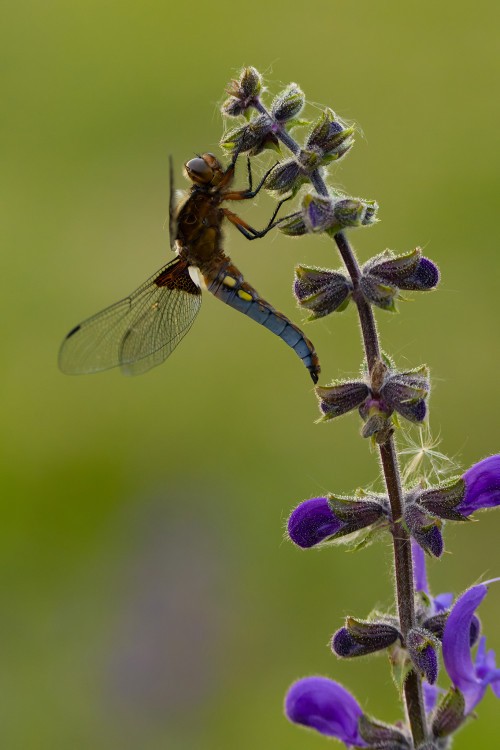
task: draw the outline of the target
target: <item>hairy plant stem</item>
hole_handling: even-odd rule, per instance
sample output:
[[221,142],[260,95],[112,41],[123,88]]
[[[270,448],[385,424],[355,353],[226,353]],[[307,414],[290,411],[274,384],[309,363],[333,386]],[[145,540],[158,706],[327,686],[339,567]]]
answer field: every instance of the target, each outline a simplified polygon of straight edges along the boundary
[[[401,630],[404,639],[410,629],[415,626],[413,569],[410,537],[401,522],[402,517],[403,499],[398,459],[392,434],[379,448],[384,477],[391,505],[393,522],[391,529],[393,538],[394,560],[398,610]],[[340,232],[333,236],[353,283],[353,297],[357,306],[369,373],[371,374],[376,363],[380,358],[380,349],[375,320],[371,306],[360,293],[356,293],[359,288],[360,270],[355,255],[344,234]],[[427,734],[427,729],[421,679],[414,670],[405,681],[404,689],[408,716],[415,746],[425,741]]]
[[[402,516],[403,498],[398,460],[392,434],[379,448],[385,481],[391,506],[393,520],[391,529],[393,538],[394,560],[398,610],[401,630],[404,639],[410,629],[415,626],[413,569],[410,537],[401,522]],[[353,298],[357,305],[368,368],[370,375],[380,356],[380,348],[374,315],[371,307],[361,294],[356,293],[359,288],[360,270],[355,255],[344,234],[340,232],[333,236],[353,283]],[[427,734],[427,729],[421,679],[414,670],[405,681],[404,689],[408,716],[415,746],[425,741]]]
[[[391,434],[386,441],[379,446],[381,461],[392,512],[392,523],[391,530],[393,538],[394,562],[398,612],[401,631],[404,638],[415,623],[413,567],[410,537],[402,522],[403,497],[398,460],[393,437]],[[353,284],[353,299],[357,306],[368,369],[370,375],[380,358],[380,348],[376,324],[371,306],[360,292],[359,284],[361,273],[355,254],[343,232],[337,232],[333,237]],[[406,706],[414,744],[416,748],[427,739],[427,726],[421,678],[413,669],[405,680],[404,689]],[[275,132],[278,139],[296,156],[300,153],[300,146],[281,125]],[[328,196],[328,189],[319,170],[314,170],[309,176],[311,182],[318,194]],[[260,113],[271,117],[259,100],[254,106]]]

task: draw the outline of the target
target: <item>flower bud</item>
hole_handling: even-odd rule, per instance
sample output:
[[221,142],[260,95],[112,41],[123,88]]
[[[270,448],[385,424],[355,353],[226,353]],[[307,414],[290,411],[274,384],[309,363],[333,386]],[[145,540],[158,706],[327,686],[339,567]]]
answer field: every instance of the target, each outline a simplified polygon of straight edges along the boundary
[[307,320],[312,320],[323,317],[335,311],[340,312],[347,306],[352,290],[352,283],[344,274],[330,270],[310,267],[298,266],[295,271],[294,293],[300,307],[309,310],[313,313]]
[[303,549],[308,548],[323,542],[329,542],[362,529],[375,523],[387,512],[385,507],[387,500],[371,495],[369,499],[348,498],[337,496],[329,495],[325,497],[315,498],[302,502],[292,513],[288,522],[288,533],[292,541]]
[[278,229],[284,234],[288,236],[301,236],[307,234],[308,230],[302,216],[302,212],[299,211],[279,222]]
[[391,625],[383,622],[363,622],[348,616],[345,626],[335,633],[332,640],[332,649],[337,656],[347,658],[369,654],[392,646],[401,635],[397,629]]
[[272,123],[266,115],[262,115],[253,119],[248,124],[229,131],[220,142],[221,147],[227,151],[233,153],[238,150],[242,153],[248,152],[253,156],[261,152],[264,148],[270,144],[278,144],[277,138],[272,130]]
[[358,721],[358,726],[360,735],[370,748],[381,750],[410,750],[413,746],[409,737],[404,734],[398,727],[390,726],[367,717],[366,715],[361,715]]
[[435,738],[447,737],[456,731],[464,721],[465,717],[465,702],[464,697],[458,688],[451,687],[441,700],[433,714],[432,721],[432,732]]
[[331,494],[327,495],[329,507],[336,517],[342,521],[343,527],[336,533],[336,537],[344,536],[372,525],[388,514],[388,502],[386,496],[372,495],[365,494],[359,490],[359,496],[353,497],[335,496]]
[[429,513],[440,518],[456,521],[463,521],[468,519],[457,508],[463,500],[466,490],[464,479],[454,477],[444,484],[438,487],[427,489],[416,488],[410,491],[407,496],[409,502],[413,501],[417,503],[421,506]]
[[291,83],[285,90],[276,96],[271,106],[271,113],[275,120],[279,122],[284,122],[291,119],[299,114],[303,107],[305,102],[305,95],[296,83]]
[[389,371],[385,378],[380,394],[384,402],[402,416],[412,422],[420,422],[424,420],[427,410],[425,401],[430,390],[429,374],[426,364],[418,368],[401,373]]
[[416,669],[427,681],[431,685],[435,684],[438,674],[438,660],[436,650],[439,646],[438,642],[430,632],[422,628],[413,628],[408,633],[406,637],[406,645],[413,663]]
[[368,274],[369,275],[362,275],[360,281],[360,286],[364,296],[368,302],[376,306],[389,311],[396,311],[395,299],[396,301],[399,291],[397,287]]
[[336,220],[334,212],[334,203],[329,196],[321,196],[315,193],[309,193],[304,196],[302,203],[302,215],[309,232],[316,233],[322,232],[329,228]]
[[330,230],[330,233],[335,233],[344,228],[364,226],[369,225],[375,222],[375,215],[379,205],[374,201],[367,201],[351,198],[345,198],[336,201],[334,208],[334,212],[337,225],[333,225]]
[[254,105],[262,88],[261,77],[257,70],[252,67],[247,67],[242,72],[239,80],[233,79],[228,86],[226,90],[230,97],[222,106],[222,113],[229,116],[235,117],[245,113],[248,108]]
[[444,549],[444,545],[441,530],[441,521],[438,519],[431,519],[417,504],[411,503],[405,506],[403,515],[410,534],[424,551],[436,557],[440,557]]
[[341,381],[333,383],[331,386],[317,386],[315,390],[320,402],[320,409],[324,416],[322,420],[328,420],[342,415],[364,403],[370,393],[368,386],[362,381]]
[[439,282],[440,276],[438,267],[428,258],[422,257],[415,271],[412,275],[401,281],[399,285],[400,289],[414,291],[426,291],[435,288]]
[[292,512],[288,522],[288,533],[291,539],[295,544],[304,549],[312,547],[321,542],[327,541],[335,535],[345,524],[331,511],[327,497],[311,498],[303,502]]
[[381,400],[372,396],[366,399],[364,403],[359,407],[359,413],[365,424],[362,429],[361,434],[363,438],[374,437],[379,444],[385,442],[391,433],[391,423],[389,419],[393,410],[389,407]]
[[396,256],[391,250],[387,250],[367,262],[362,269],[362,276],[360,284],[363,292],[369,302],[384,309],[395,310],[395,302],[401,289],[407,290],[422,291],[434,288],[439,280],[439,272],[436,266],[428,259],[422,257],[420,248],[417,248],[410,253],[403,255]]
[[[305,179],[299,164],[294,158],[290,158],[281,162],[269,175],[264,183],[266,189],[280,193],[285,193],[290,190],[296,190]],[[282,223],[279,228],[282,228]]]
[[442,641],[442,639],[446,622],[448,616],[448,612],[442,612],[423,620],[421,624],[423,628],[430,632],[440,641]]
[[314,149],[306,150],[308,149],[302,149],[298,155],[298,159],[299,163],[302,167],[304,173],[309,174],[320,166],[322,160],[320,152]]
[[352,137],[354,131],[353,127],[348,128],[340,121],[336,119],[336,115],[331,109],[327,108],[323,112],[310,133],[305,144],[307,149],[316,149],[322,152],[323,155],[330,157],[329,162],[333,159],[339,160],[350,148],[353,144],[354,140]]

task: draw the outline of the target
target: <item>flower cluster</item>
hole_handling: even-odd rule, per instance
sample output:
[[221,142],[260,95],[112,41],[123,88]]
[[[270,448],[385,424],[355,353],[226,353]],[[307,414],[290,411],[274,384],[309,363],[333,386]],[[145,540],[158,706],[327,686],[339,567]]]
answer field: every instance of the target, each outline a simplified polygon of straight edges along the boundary
[[[417,487],[405,493],[403,517],[414,540],[424,551],[436,557],[440,557],[444,547],[442,528],[444,520],[465,521],[473,512],[500,505],[500,455],[495,455],[481,461],[470,468],[463,475],[435,488],[424,489]],[[388,497],[358,490],[357,496],[349,498],[331,495],[303,501],[292,513],[288,522],[288,536],[298,547],[305,548],[331,542],[369,527],[390,529],[387,522],[393,521]]]
[[[344,266],[335,270],[300,264],[296,269],[293,290],[299,307],[313,320],[356,306],[359,318],[365,354],[360,377],[315,387],[323,423],[356,409],[363,421],[361,433],[379,451],[386,492],[358,490],[351,496],[332,493],[301,502],[288,518],[288,536],[301,550],[344,542],[358,550],[382,534],[392,540],[398,613],[373,611],[365,619],[349,615],[331,639],[331,649],[339,659],[357,658],[383,650],[389,653],[395,682],[406,703],[406,720],[391,726],[366,715],[358,702],[342,685],[323,676],[306,677],[291,685],[284,703],[287,719],[339,740],[350,748],[369,748],[373,750],[448,750],[453,733],[462,726],[484,696],[489,684],[500,698],[500,674],[493,651],[487,652],[476,610],[485,597],[491,580],[471,587],[454,602],[451,594],[430,595],[425,569],[425,554],[440,558],[444,549],[443,527],[447,521],[466,522],[474,512],[500,505],[500,455],[489,456],[460,475],[433,486],[426,474],[414,478],[414,485],[403,486],[394,434],[408,422],[420,426],[427,419],[430,376],[426,365],[400,371],[382,351],[375,322],[376,308],[393,313],[406,292],[434,291],[441,277],[437,265],[417,248],[402,255],[388,249],[360,265],[346,237],[351,229],[373,225],[377,220],[378,203],[345,194],[325,183],[329,167],[345,157],[354,144],[354,128],[327,107],[313,123],[302,119],[306,96],[298,85],[292,82],[265,108],[261,76],[254,68],[248,68],[228,87],[229,98],[222,107],[223,114],[244,120],[226,134],[220,145],[236,157],[244,151],[250,158],[268,147],[278,152],[280,159],[260,183],[281,201],[268,227],[277,226],[285,236],[325,235],[334,241]],[[282,202],[298,196],[297,206],[286,217],[275,220]],[[447,692],[437,686],[441,660],[451,684]],[[291,134],[293,128],[309,128],[300,144]],[[283,158],[282,146],[290,152]]]
[[430,389],[429,373],[426,365],[404,372],[398,372],[390,361],[386,359],[373,368],[372,373],[369,379],[333,382],[330,386],[317,386],[316,391],[322,416],[321,421],[328,421],[357,408],[365,424],[362,430],[363,437],[375,436],[378,441],[385,440],[390,431],[390,419],[394,412],[411,422],[418,423],[425,419],[427,412],[426,402]]
[[[426,710],[432,739],[429,747],[439,747],[433,743],[449,736],[461,726],[483,698],[489,684],[496,696],[500,698],[500,669],[496,667],[494,651],[486,651],[486,637],[479,638],[480,626],[476,611],[488,592],[489,581],[472,587],[459,597],[451,608],[452,594],[443,594],[433,598],[422,581],[425,577],[424,558],[416,551],[416,595],[420,602],[425,602],[428,619],[416,633],[407,639],[406,648],[413,666],[423,673]],[[411,737],[401,726],[388,726],[367,717],[353,696],[338,683],[324,677],[308,677],[298,681],[290,687],[285,702],[285,713],[290,721],[312,728],[327,736],[337,738],[348,747],[379,748],[412,748]],[[337,632],[333,640],[340,648],[335,652],[340,656],[362,655],[378,649],[368,647],[377,640],[373,634],[377,627],[349,619],[349,627]],[[452,684],[446,693],[436,686],[438,662],[436,647],[437,642],[442,643],[442,652],[445,669]],[[402,637],[395,628],[387,625],[384,632],[381,624],[378,648],[386,648]],[[361,647],[358,653],[340,654],[343,642],[350,643],[345,633],[357,633]],[[439,622],[440,638],[432,631],[433,623]],[[474,660],[471,650],[477,643],[477,652]],[[363,650],[363,636],[368,646]]]

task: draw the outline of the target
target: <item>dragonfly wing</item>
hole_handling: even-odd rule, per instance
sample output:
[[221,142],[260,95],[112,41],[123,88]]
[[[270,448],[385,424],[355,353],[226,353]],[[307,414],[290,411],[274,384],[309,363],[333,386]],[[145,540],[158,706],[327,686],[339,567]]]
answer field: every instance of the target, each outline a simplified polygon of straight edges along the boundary
[[171,155],[169,157],[170,188],[169,203],[169,227],[170,247],[175,253],[176,247],[177,225],[176,216],[175,197],[174,176],[173,159]]
[[191,327],[201,304],[201,291],[190,278],[188,266],[184,260],[177,258],[155,274],[131,295],[88,319],[71,331],[63,342],[59,355],[59,369],[68,374],[80,374],[96,372],[118,366],[127,374],[138,374],[164,361],[171,353]]

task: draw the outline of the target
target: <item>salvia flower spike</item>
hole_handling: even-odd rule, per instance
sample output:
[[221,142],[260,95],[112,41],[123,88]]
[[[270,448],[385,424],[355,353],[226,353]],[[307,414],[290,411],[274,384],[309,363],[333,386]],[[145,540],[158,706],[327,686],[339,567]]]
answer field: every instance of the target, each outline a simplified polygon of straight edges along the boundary
[[[365,353],[361,377],[334,377],[329,384],[315,387],[323,423],[357,409],[362,421],[361,436],[371,438],[372,447],[379,452],[385,491],[358,490],[351,496],[330,493],[301,502],[288,517],[288,538],[302,550],[328,547],[340,541],[356,551],[382,535],[392,541],[397,606],[385,612],[374,611],[365,619],[350,614],[331,639],[332,652],[340,659],[364,657],[383,650],[389,653],[395,683],[407,707],[394,727],[365,714],[359,703],[341,684],[325,677],[313,676],[298,680],[290,688],[285,699],[285,714],[290,721],[339,740],[347,747],[386,750],[448,750],[453,734],[462,727],[482,699],[489,685],[500,698],[500,669],[496,667],[494,652],[487,650],[476,611],[484,599],[491,581],[472,586],[454,602],[450,592],[432,595],[425,570],[426,557],[442,557],[447,523],[464,522],[482,510],[500,506],[500,454],[485,458],[460,475],[445,477],[442,471],[446,457],[439,453],[438,483],[433,485],[428,474],[418,472],[418,461],[406,475],[414,483],[406,486],[401,477],[396,438],[412,424],[430,431],[428,404],[431,384],[428,366],[398,369],[382,351],[375,322],[377,309],[394,312],[406,293],[436,290],[440,280],[439,267],[418,248],[401,253],[386,249],[360,265],[347,237],[353,228],[368,227],[377,221],[378,203],[346,194],[326,181],[354,144],[354,128],[327,106],[309,122],[301,119],[307,98],[298,84],[290,83],[266,106],[263,79],[256,69],[248,66],[229,84],[222,112],[234,122],[220,144],[236,160],[240,152],[252,157],[271,147],[280,159],[264,180],[264,187],[282,202],[293,198],[296,202],[282,219],[275,213],[269,227],[277,226],[285,237],[309,236],[311,247],[316,234],[333,240],[344,267],[334,270],[299,264],[296,268],[293,290],[299,307],[313,320],[344,310],[349,304],[358,314]],[[307,125],[302,142],[290,134]],[[440,686],[448,678],[449,689]]]

